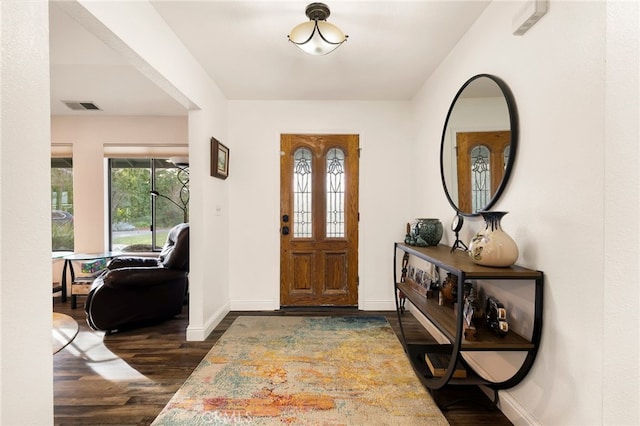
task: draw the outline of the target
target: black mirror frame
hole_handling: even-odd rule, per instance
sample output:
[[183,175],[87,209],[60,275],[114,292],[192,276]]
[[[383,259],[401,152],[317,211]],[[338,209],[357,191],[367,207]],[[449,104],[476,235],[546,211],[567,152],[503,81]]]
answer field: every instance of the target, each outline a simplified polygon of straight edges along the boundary
[[478,74],[466,81],[456,94],[452,102],[448,111],[442,133],[440,148],[440,170],[442,185],[446,196],[451,206],[460,214],[464,216],[471,217],[478,216],[480,212],[462,212],[452,199],[446,184],[444,170],[443,157],[445,138],[450,117],[458,99],[468,85],[480,78],[488,78],[495,82],[502,92],[506,102],[509,114],[510,129],[511,135],[509,160],[508,160],[503,177],[497,189],[483,210],[489,210],[497,201],[506,187],[515,162],[519,134],[518,115],[514,97],[508,85],[501,79],[493,75],[487,74]]

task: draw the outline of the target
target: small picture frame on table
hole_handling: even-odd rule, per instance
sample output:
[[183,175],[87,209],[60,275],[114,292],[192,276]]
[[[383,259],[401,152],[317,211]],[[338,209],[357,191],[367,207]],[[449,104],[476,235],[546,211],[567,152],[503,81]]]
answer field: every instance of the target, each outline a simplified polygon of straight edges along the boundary
[[229,148],[217,140],[216,138],[212,137],[211,140],[211,176],[213,176],[222,179],[227,179],[229,172]]

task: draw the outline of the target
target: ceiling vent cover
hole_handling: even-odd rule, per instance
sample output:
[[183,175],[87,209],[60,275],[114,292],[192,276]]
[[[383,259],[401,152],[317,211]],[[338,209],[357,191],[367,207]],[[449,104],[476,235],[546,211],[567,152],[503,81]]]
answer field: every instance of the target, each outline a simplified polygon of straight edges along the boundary
[[72,110],[76,111],[97,110],[101,110],[99,107],[92,102],[70,101],[62,101],[66,106]]

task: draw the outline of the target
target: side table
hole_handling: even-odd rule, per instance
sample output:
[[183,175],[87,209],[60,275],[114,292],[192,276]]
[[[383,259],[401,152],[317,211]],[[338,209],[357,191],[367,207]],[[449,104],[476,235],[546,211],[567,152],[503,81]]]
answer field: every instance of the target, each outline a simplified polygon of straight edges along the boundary
[[[66,303],[67,297],[67,290],[66,283],[63,281],[59,283],[57,282],[53,282],[53,293],[61,292],[61,301]],[[64,260],[65,257],[74,253],[71,251],[52,251],[52,261],[60,260]],[[63,267],[63,278],[64,276],[64,270],[66,267],[66,261]]]
[[117,251],[106,251],[108,252],[92,253],[74,253],[63,257],[65,261],[62,273],[62,278],[63,288],[67,281],[67,270],[69,270],[71,278],[70,294],[71,298],[71,308],[74,309],[77,307],[77,296],[86,296],[89,292],[93,281],[101,271],[87,275],[77,276],[74,269],[73,262],[76,261],[89,261],[103,259],[109,259],[121,256],[125,253]]

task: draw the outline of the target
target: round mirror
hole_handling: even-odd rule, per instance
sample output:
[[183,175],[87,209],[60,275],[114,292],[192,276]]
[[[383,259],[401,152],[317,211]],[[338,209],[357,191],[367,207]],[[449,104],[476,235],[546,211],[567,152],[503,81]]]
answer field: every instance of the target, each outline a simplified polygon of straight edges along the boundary
[[477,215],[479,211],[490,209],[496,202],[506,186],[515,158],[518,135],[518,126],[517,113],[513,97],[507,85],[497,77],[486,74],[480,74],[471,78],[463,85],[454,98],[447,115],[442,136],[440,159],[441,176],[444,189],[450,203],[458,213],[468,216]]

